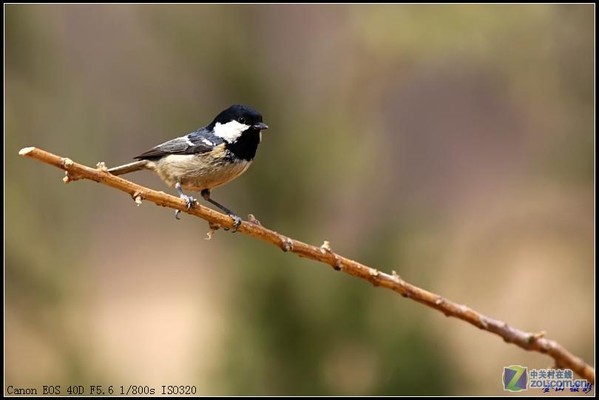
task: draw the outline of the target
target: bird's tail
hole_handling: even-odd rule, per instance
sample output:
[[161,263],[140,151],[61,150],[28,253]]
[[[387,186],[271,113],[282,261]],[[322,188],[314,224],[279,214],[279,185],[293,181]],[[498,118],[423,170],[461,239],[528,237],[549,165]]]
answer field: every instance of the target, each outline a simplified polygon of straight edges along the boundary
[[145,169],[151,169],[150,162],[147,160],[141,160],[108,169],[108,172],[114,175],[121,175],[140,170]]

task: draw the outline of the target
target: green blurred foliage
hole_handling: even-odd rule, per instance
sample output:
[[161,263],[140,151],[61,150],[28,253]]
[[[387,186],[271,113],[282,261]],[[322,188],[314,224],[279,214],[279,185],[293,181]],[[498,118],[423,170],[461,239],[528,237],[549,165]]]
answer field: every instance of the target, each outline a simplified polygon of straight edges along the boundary
[[[220,110],[234,103],[247,103],[260,110],[269,126],[253,166],[242,178],[214,192],[214,197],[242,215],[253,213],[267,227],[315,245],[329,239],[335,251],[387,272],[395,270],[406,280],[529,331],[543,330],[589,362],[594,363],[593,202],[594,170],[594,5],[19,5],[5,5],[5,197],[6,384],[198,385],[198,394],[311,395],[499,395],[502,367],[514,363],[543,369],[551,360],[510,346],[500,340],[398,296],[245,237],[222,232],[205,242],[206,224],[188,217],[176,223],[170,211],[147,204],[137,209],[127,197],[87,181],[62,186],[59,171],[16,156],[20,148],[33,145],[90,165],[103,160],[111,167],[157,144],[206,124]],[[130,178],[142,184],[169,190],[153,175],[141,173]]]

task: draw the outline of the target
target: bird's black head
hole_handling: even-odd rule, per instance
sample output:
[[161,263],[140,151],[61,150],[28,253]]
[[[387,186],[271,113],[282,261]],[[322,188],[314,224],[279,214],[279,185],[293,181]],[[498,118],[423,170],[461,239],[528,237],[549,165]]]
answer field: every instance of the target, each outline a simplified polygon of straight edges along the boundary
[[222,137],[229,142],[233,141],[244,131],[248,129],[254,129],[258,130],[267,129],[267,125],[263,123],[262,115],[251,107],[244,105],[233,105],[218,114],[211,124],[211,128],[215,129],[215,134]]
[[268,126],[263,122],[262,115],[251,107],[243,105],[234,105],[219,113],[209,127],[215,135],[223,139],[227,144],[227,148],[239,157],[246,160],[251,160],[255,155],[259,143],[261,139],[261,130],[268,129]]

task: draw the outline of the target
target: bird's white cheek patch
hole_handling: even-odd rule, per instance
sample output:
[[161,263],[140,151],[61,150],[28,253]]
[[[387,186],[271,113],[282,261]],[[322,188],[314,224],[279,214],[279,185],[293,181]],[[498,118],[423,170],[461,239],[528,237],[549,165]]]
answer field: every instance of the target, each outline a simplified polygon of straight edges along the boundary
[[249,125],[242,124],[236,121],[232,121],[222,124],[217,122],[214,127],[214,134],[219,137],[230,143],[234,142],[240,137],[242,133],[250,127]]

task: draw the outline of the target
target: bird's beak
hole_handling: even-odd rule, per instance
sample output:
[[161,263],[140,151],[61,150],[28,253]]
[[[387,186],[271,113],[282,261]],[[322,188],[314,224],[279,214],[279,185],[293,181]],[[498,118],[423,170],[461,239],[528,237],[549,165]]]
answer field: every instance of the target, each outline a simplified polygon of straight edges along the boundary
[[268,125],[262,122],[261,122],[254,124],[252,127],[256,129],[263,130],[268,129]]

